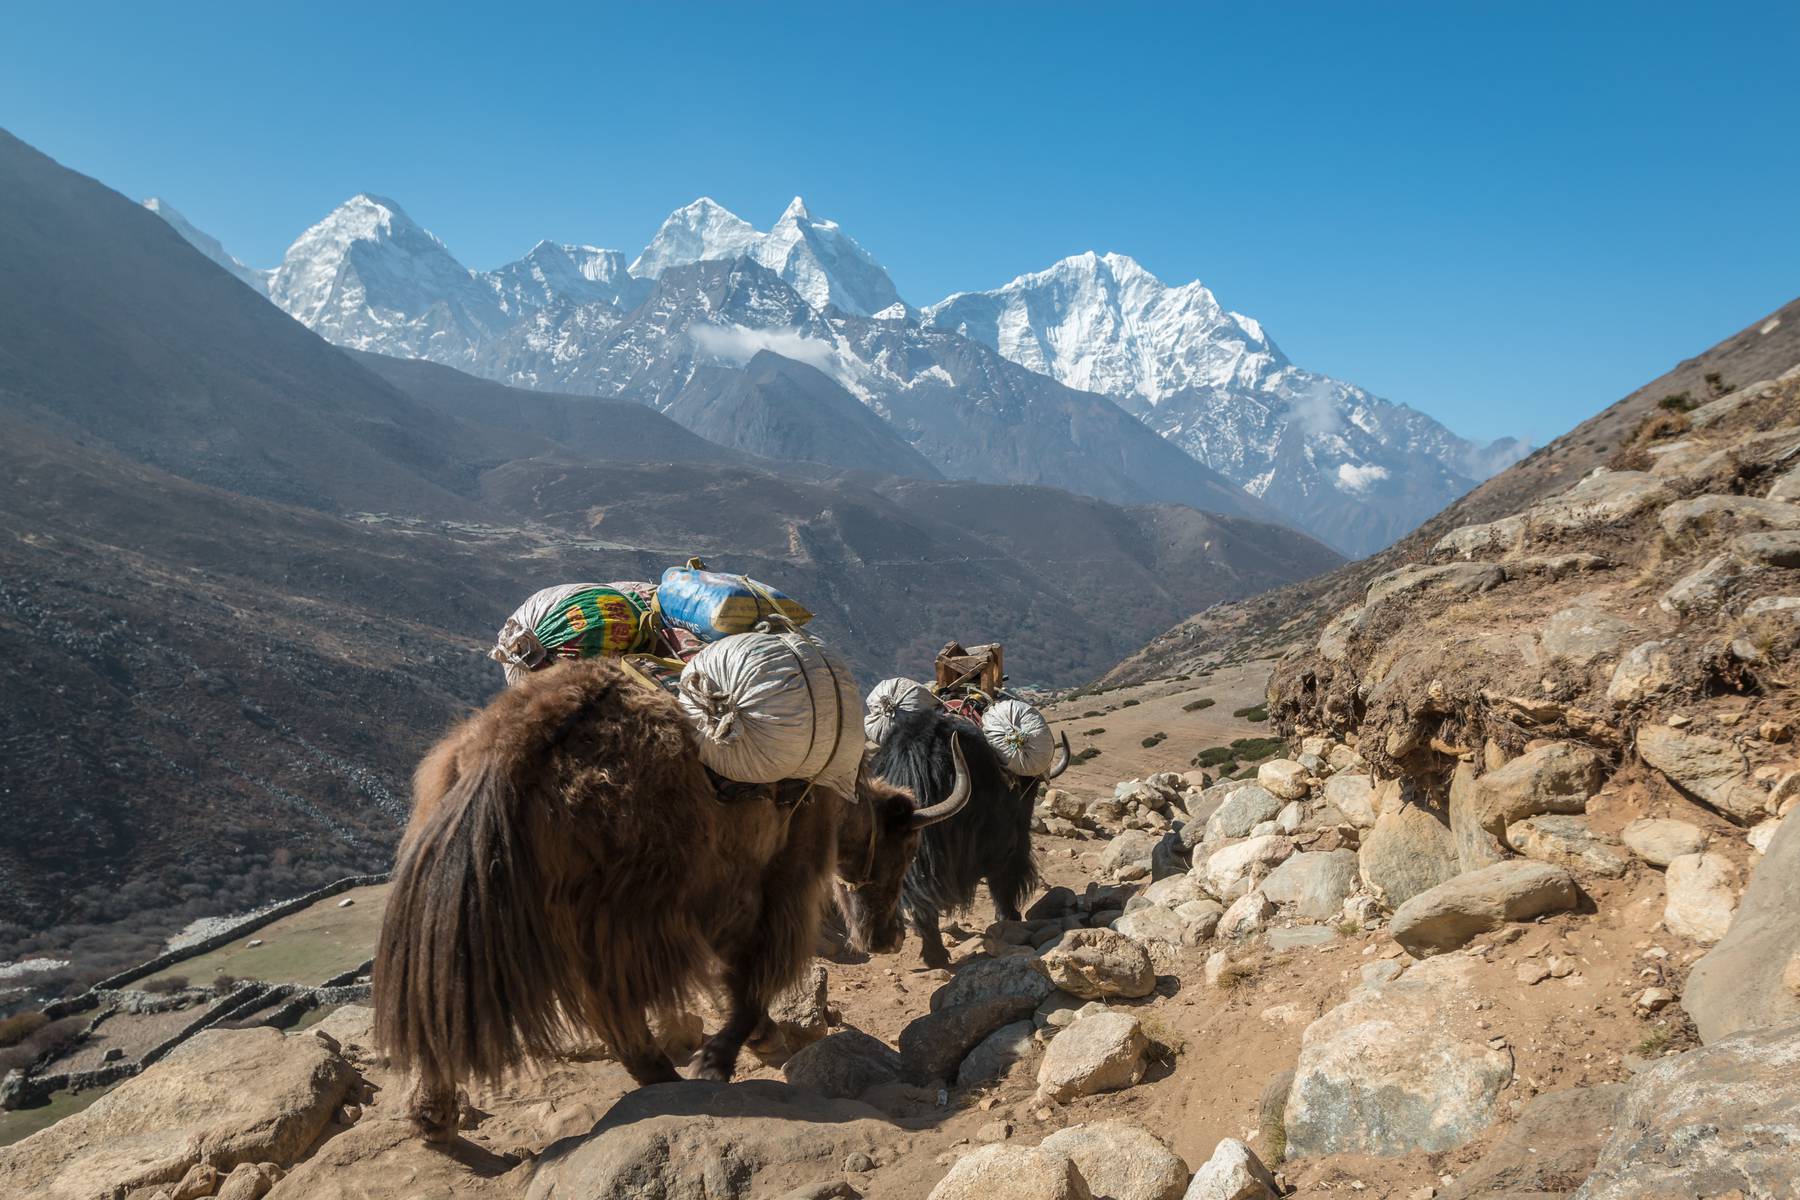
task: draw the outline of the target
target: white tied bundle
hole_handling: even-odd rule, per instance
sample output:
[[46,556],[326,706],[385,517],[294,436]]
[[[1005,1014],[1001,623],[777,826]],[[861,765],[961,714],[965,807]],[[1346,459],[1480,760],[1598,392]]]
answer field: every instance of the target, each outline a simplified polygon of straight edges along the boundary
[[793,630],[778,633],[762,631],[728,636],[706,646],[687,663],[680,677],[677,699],[697,730],[701,760],[720,776],[743,783],[769,783],[790,779],[813,780],[853,800],[864,746],[856,736],[860,697],[853,677],[842,661],[809,636]]
[[878,683],[868,695],[863,725],[867,739],[878,744],[884,741],[896,716],[902,711],[916,711],[942,708],[942,702],[924,684],[902,677],[893,677]]
[[1004,766],[1015,775],[1026,777],[1045,775],[1052,766],[1056,755],[1056,743],[1047,721],[1036,708],[1020,700],[1002,699],[990,706],[982,718],[983,735],[1000,757]]

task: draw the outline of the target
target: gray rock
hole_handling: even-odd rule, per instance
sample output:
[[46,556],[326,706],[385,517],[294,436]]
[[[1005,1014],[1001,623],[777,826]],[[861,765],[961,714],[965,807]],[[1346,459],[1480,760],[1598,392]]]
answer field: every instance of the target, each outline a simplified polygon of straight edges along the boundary
[[995,1082],[1005,1077],[1015,1065],[1029,1056],[1036,1046],[1033,1036],[1036,1026],[1031,1019],[1004,1025],[982,1040],[965,1056],[956,1071],[955,1082],[958,1088],[969,1088]]
[[587,1137],[555,1143],[538,1161],[526,1194],[532,1200],[571,1196],[655,1196],[662,1200],[743,1200],[757,1192],[757,1178],[769,1172],[835,1174],[850,1153],[871,1154],[891,1141],[893,1128],[874,1108],[848,1100],[833,1100],[774,1081],[752,1080],[730,1084],[693,1081],[655,1085],[630,1092],[617,1102]]
[[1129,868],[1140,867],[1139,876],[1149,873],[1153,856],[1159,837],[1143,830],[1127,830],[1112,838],[1102,856],[1099,867],[1102,877],[1122,877]]
[[1476,777],[1474,763],[1459,763],[1453,773],[1449,793],[1449,809],[1450,827],[1460,870],[1466,873],[1512,857],[1498,836],[1484,827],[1475,792]]
[[[1795,466],[1778,477],[1767,493],[1768,498],[1793,502],[1800,501],[1800,466]],[[1786,565],[1800,565],[1800,538],[1796,538],[1792,545],[1796,562]]]
[[1604,1084],[1541,1094],[1527,1101],[1515,1122],[1476,1163],[1440,1194],[1439,1200],[1544,1200],[1567,1195],[1568,1189],[1591,1173],[1601,1149],[1613,1131],[1628,1090],[1623,1084]]
[[1364,964],[1359,971],[1359,982],[1364,987],[1377,988],[1400,977],[1404,970],[1402,964],[1394,960],[1381,960]]
[[1184,875],[1161,879],[1155,882],[1142,893],[1142,898],[1151,904],[1172,908],[1189,901],[1204,898],[1206,894],[1198,881],[1191,876]]
[[1526,524],[1523,516],[1513,515],[1493,522],[1460,527],[1443,536],[1434,546],[1434,552],[1453,555],[1465,561],[1482,554],[1505,554],[1522,546],[1526,537]]
[[1575,1194],[1576,1200],[1646,1200],[1651,1197],[1794,1197],[1800,1159],[1800,1022],[1735,1035],[1714,1044],[1661,1060],[1632,1079],[1616,1128],[1598,1156],[1594,1171]]
[[1729,929],[1738,900],[1736,868],[1729,858],[1714,851],[1676,857],[1665,871],[1666,901],[1662,922],[1673,932],[1698,942],[1713,943],[1723,938]]
[[845,1029],[803,1048],[787,1061],[782,1071],[788,1083],[832,1098],[847,1099],[859,1096],[873,1087],[899,1080],[904,1069],[900,1054],[877,1039],[859,1030]]
[[1666,504],[1674,496],[1665,482],[1645,472],[1596,470],[1566,492],[1528,510],[1525,516],[1531,528],[1552,531],[1573,531],[1626,520],[1645,510]]
[[1223,915],[1224,907],[1210,898],[1203,898],[1179,904],[1173,911],[1184,923],[1183,945],[1198,945],[1214,935]]
[[[1731,549],[1739,557],[1750,563],[1770,567],[1789,569],[1800,567],[1800,531],[1790,530],[1785,531],[1743,533],[1732,540]],[[1795,474],[1800,474],[1800,468],[1796,468]]]
[[1659,607],[1672,615],[1685,616],[1712,612],[1722,608],[1744,579],[1747,569],[1744,563],[1729,553],[1721,553],[1674,583],[1658,601]]
[[1329,927],[1315,925],[1311,926],[1279,927],[1268,930],[1268,944],[1270,949],[1276,952],[1315,947],[1336,941],[1339,935]]
[[1658,519],[1662,532],[1671,539],[1702,536],[1724,530],[1800,530],[1800,507],[1787,502],[1740,495],[1708,494],[1666,505]]
[[1608,701],[1616,707],[1626,707],[1643,702],[1672,688],[1678,682],[1675,667],[1666,642],[1648,641],[1637,645],[1627,652],[1615,668],[1607,692]]
[[1301,917],[1323,921],[1338,917],[1345,898],[1358,887],[1357,852],[1347,850],[1294,854],[1279,865],[1262,881],[1261,889],[1267,897],[1278,904],[1290,906]]
[[1512,860],[1463,874],[1413,897],[1396,911],[1390,924],[1390,933],[1401,946],[1418,958],[1458,949],[1474,937],[1513,921],[1525,921],[1547,913],[1571,909],[1578,903],[1579,893],[1568,871],[1546,863]]
[[1686,821],[1660,818],[1640,818],[1627,825],[1621,835],[1624,845],[1643,860],[1656,867],[1665,867],[1677,857],[1701,852],[1707,844],[1708,836],[1702,829]]
[[1329,621],[1321,632],[1317,645],[1320,657],[1327,662],[1333,663],[1340,662],[1347,653],[1350,641],[1366,624],[1367,610],[1363,605],[1355,605],[1341,612]]
[[1280,1194],[1279,1186],[1267,1167],[1243,1142],[1229,1138],[1220,1140],[1211,1158],[1195,1173],[1183,1200],[1275,1200]]
[[1274,834],[1266,834],[1229,845],[1213,852],[1203,864],[1197,864],[1194,869],[1208,892],[1222,900],[1235,899],[1250,890],[1278,864],[1291,855],[1295,848],[1293,840]]
[[1762,861],[1756,866],[1726,935],[1693,967],[1682,996],[1682,1007],[1691,1015],[1704,1041],[1713,1042],[1741,1031],[1800,1019],[1800,893],[1800,820],[1784,820]]
[[1128,912],[1112,924],[1114,930],[1136,941],[1147,944],[1154,943],[1176,946],[1184,944],[1186,924],[1171,908],[1154,905],[1147,906]]
[[909,1022],[897,1038],[904,1073],[911,1082],[921,1083],[952,1079],[961,1060],[982,1040],[1002,1026],[1029,1017],[1039,1002],[1029,996],[997,994],[987,998],[932,1012]]
[[1094,1200],[1072,1159],[1067,1155],[1034,1147],[1001,1143],[981,1147],[959,1159],[931,1192],[926,1200]]
[[1257,783],[1266,791],[1284,801],[1299,800],[1309,793],[1311,780],[1307,769],[1297,762],[1287,758],[1278,758],[1263,762],[1257,769]]
[[1573,872],[1599,875],[1608,878],[1620,878],[1626,873],[1627,861],[1614,840],[1595,833],[1583,817],[1570,815],[1542,815],[1507,826],[1506,841],[1510,847],[1525,857],[1563,867]]
[[1104,1121],[1091,1124],[1078,1124],[1056,1131],[1042,1141],[1039,1148],[1070,1156],[1093,1195],[1111,1200],[1180,1200],[1189,1177],[1185,1162],[1152,1133],[1138,1125],[1122,1121]]
[[1585,666],[1616,653],[1619,647],[1634,631],[1630,623],[1611,614],[1581,605],[1575,605],[1558,611],[1547,620],[1540,633],[1540,642],[1546,654],[1554,660],[1566,661],[1578,666]]
[[1153,880],[1163,880],[1171,877],[1184,875],[1191,867],[1190,851],[1183,840],[1180,830],[1176,829],[1164,834],[1156,843],[1152,851],[1150,862],[1150,875]]
[[1137,997],[1148,995],[1155,987],[1155,972],[1149,955],[1142,944],[1114,929],[1072,929],[1035,960],[1037,967],[1055,986],[1068,993],[1088,999],[1099,999],[1112,996]]
[[1737,748],[1718,739],[1661,725],[1648,725],[1638,728],[1636,746],[1640,758],[1660,772],[1678,790],[1741,824],[1752,824],[1767,814],[1767,794],[1749,781],[1747,764]]
[[1359,829],[1373,828],[1378,816],[1373,779],[1364,774],[1336,774],[1325,782],[1323,792],[1326,803],[1342,813],[1346,820]]
[[978,959],[960,967],[950,981],[934,992],[930,1000],[930,1009],[935,1012],[999,996],[1015,997],[1028,1002],[1027,1009],[1034,1007],[1056,990],[1030,958]]
[[1078,1017],[1049,1044],[1038,1072],[1039,1089],[1047,1098],[1059,1100],[1117,1090],[1137,1084],[1143,1077],[1148,1041],[1137,1018],[1127,1013],[1111,1011]]
[[829,1030],[827,1011],[827,972],[823,964],[814,962],[801,981],[777,999],[769,1008],[770,1025],[756,1041],[752,1051],[765,1063],[778,1066],[801,1049],[825,1037]]
[[1063,886],[1056,886],[1050,888],[1028,907],[1024,915],[1026,920],[1031,921],[1063,916],[1077,907],[1078,898],[1071,888]]
[[1216,811],[1208,818],[1205,828],[1205,840],[1209,842],[1245,836],[1260,822],[1273,819],[1280,811],[1283,801],[1258,784],[1241,784],[1229,793]]
[[1260,890],[1253,890],[1234,901],[1222,914],[1215,931],[1217,937],[1224,939],[1242,939],[1250,936],[1267,925],[1279,910]]
[[1361,989],[1306,1028],[1286,1111],[1288,1158],[1348,1152],[1384,1155],[1449,1151],[1481,1133],[1497,1117],[1501,1091],[1512,1081],[1512,1060],[1507,1051],[1492,1049],[1467,1014],[1475,998],[1474,965],[1465,955],[1424,961],[1378,989]]
[[1456,562],[1437,565],[1414,565],[1402,567],[1377,577],[1369,583],[1365,595],[1365,607],[1372,611],[1387,601],[1398,597],[1429,592],[1441,592],[1463,595],[1484,592],[1500,585],[1506,578],[1503,568],[1491,564],[1468,562]]
[[1469,813],[1482,828],[1500,837],[1509,825],[1535,815],[1583,813],[1588,799],[1599,789],[1605,771],[1599,755],[1583,747],[1559,742],[1537,748],[1476,779],[1469,792]]
[[1397,907],[1417,895],[1454,877],[1460,870],[1455,842],[1449,829],[1423,808],[1407,804],[1397,812],[1384,813],[1363,839],[1358,851],[1360,879],[1372,892],[1390,907]]

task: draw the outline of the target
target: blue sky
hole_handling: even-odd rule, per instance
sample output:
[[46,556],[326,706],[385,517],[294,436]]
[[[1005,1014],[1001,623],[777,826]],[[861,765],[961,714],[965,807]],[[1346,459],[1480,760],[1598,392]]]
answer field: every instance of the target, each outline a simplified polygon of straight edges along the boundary
[[1088,248],[1129,253],[1170,283],[1199,277],[1230,307],[1259,318],[1293,360],[1423,409],[1467,435],[1547,438],[1800,293],[1800,102],[1793,84],[1800,20],[1793,4],[931,4],[807,6],[185,4],[10,5],[0,55],[0,125],[131,196],[162,195],[248,262],[270,266],[299,231],[359,189],[394,197],[472,267],[499,265],[543,237],[638,249],[670,209],[706,193],[764,228],[797,192],[869,247],[914,304],[989,286]]

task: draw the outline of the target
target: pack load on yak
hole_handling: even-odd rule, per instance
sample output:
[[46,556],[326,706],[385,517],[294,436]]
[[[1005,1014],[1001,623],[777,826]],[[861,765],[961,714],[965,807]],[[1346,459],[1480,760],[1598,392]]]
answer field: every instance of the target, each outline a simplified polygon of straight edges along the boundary
[[940,651],[935,661],[935,682],[928,687],[901,676],[884,680],[868,694],[864,720],[865,734],[872,743],[882,744],[900,714],[938,708],[978,726],[1006,770],[1019,777],[1043,777],[1056,758],[1057,743],[1046,718],[1034,706],[1006,692],[1003,647],[996,643],[965,648],[954,640]]
[[892,677],[879,683],[868,693],[864,722],[866,740],[878,745],[885,740],[894,720],[900,713],[925,710],[942,709],[943,705],[929,687],[914,680],[902,677]]
[[814,615],[798,602],[775,589],[744,576],[706,570],[701,560],[691,559],[686,566],[666,569],[655,592],[661,623],[688,632],[705,642],[751,631],[764,619],[778,614],[795,628],[805,625]]
[[606,584],[576,583],[547,587],[533,594],[510,615],[501,629],[490,657],[501,664],[509,685],[518,683],[530,672],[564,660],[601,656],[619,656],[651,650],[654,640],[654,584],[634,582]]

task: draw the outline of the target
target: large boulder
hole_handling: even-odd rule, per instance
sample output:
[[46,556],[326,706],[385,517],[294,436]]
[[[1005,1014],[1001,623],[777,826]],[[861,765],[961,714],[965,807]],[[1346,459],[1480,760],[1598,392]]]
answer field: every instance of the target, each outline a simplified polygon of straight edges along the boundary
[[1117,1090],[1137,1084],[1143,1077],[1148,1041],[1137,1018],[1125,1012],[1103,1011],[1078,1017],[1050,1042],[1038,1071],[1039,1090],[1049,1099],[1059,1100]]
[[1030,1017],[1038,1003],[1026,995],[996,994],[952,1007],[935,1010],[911,1021],[902,1029],[897,1041],[905,1075],[914,1082],[924,1083],[953,1079],[958,1066],[972,1049],[1000,1027]]
[[1440,1195],[1440,1200],[1544,1200],[1567,1195],[1569,1189],[1588,1176],[1614,1127],[1628,1090],[1623,1084],[1603,1084],[1593,1087],[1573,1088],[1539,1095],[1528,1101],[1513,1124],[1473,1167],[1462,1173]]
[[1529,920],[1544,914],[1574,908],[1580,900],[1577,886],[1567,870],[1554,865],[1526,860],[1511,860],[1461,875],[1411,898],[1394,913],[1388,930],[1397,942],[1417,958],[1454,951],[1476,936],[1509,922]]
[[1476,795],[1476,771],[1473,763],[1459,763],[1453,774],[1449,790],[1449,823],[1460,869],[1466,873],[1511,858],[1499,836],[1484,826]]
[[1130,937],[1111,929],[1091,928],[1070,930],[1036,960],[1038,968],[1058,989],[1083,999],[1099,999],[1116,996],[1132,998],[1149,995],[1155,986],[1155,969],[1144,946]]
[[1647,509],[1660,506],[1675,498],[1664,481],[1646,472],[1607,470],[1600,467],[1560,495],[1532,507],[1523,515],[1534,530],[1574,531],[1623,521]]
[[1351,824],[1360,830],[1372,828],[1378,817],[1373,780],[1367,774],[1347,773],[1334,775],[1324,783],[1323,793],[1326,804],[1335,809]]
[[[423,1140],[415,1124],[399,1116],[380,1118],[368,1114],[347,1130],[330,1137],[270,1187],[273,1164],[260,1164],[254,1176],[235,1168],[216,1194],[219,1200],[364,1200],[371,1198],[458,1197],[499,1199],[488,1178],[493,1168],[476,1157],[453,1154]],[[596,1114],[587,1109],[588,1125]],[[515,1188],[505,1194],[518,1195]]]
[[1706,832],[1689,822],[1665,818],[1639,818],[1627,825],[1622,832],[1621,839],[1626,847],[1650,865],[1665,868],[1677,858],[1705,850],[1708,839]]
[[1271,901],[1291,907],[1298,916],[1321,921],[1339,917],[1345,899],[1356,889],[1358,882],[1356,851],[1341,850],[1300,853],[1291,856],[1274,869],[1262,883],[1261,890]]
[[1477,995],[1474,979],[1475,964],[1463,956],[1428,959],[1378,989],[1361,989],[1307,1027],[1285,1111],[1288,1158],[1349,1152],[1382,1155],[1449,1151],[1485,1131],[1498,1115],[1501,1093],[1513,1078],[1510,1053],[1492,1048],[1468,1015]]
[[1626,873],[1627,861],[1615,840],[1595,832],[1583,817],[1570,815],[1542,815],[1509,825],[1506,831],[1506,843],[1524,857],[1563,867],[1573,872],[1597,875],[1608,878],[1620,878]]
[[1220,848],[1195,868],[1208,892],[1222,900],[1234,899],[1248,892],[1275,866],[1294,853],[1295,845],[1289,838],[1276,834],[1265,834]]
[[1705,1041],[1712,1042],[1741,1031],[1800,1019],[1800,821],[1784,819],[1761,863],[1755,869],[1726,935],[1692,968],[1681,1001]]
[[1672,503],[1664,508],[1658,519],[1664,534],[1672,539],[1725,530],[1800,530],[1800,506],[1785,501],[1731,494],[1707,494]]
[[1257,824],[1275,818],[1285,802],[1258,784],[1242,784],[1233,789],[1207,819],[1205,825],[1205,841],[1210,842],[1247,836]]
[[1189,1177],[1185,1162],[1148,1130],[1126,1121],[1105,1121],[1066,1127],[1045,1138],[1039,1145],[1044,1150],[1064,1154],[1073,1160],[1096,1200],[1181,1200]]
[[1034,1008],[1054,991],[1055,987],[1030,957],[1008,957],[996,959],[980,959],[959,967],[951,980],[932,994],[929,1004],[932,1011],[936,1012],[999,996],[1012,997],[1028,1001],[1027,1009]]
[[1227,1138],[1220,1141],[1208,1161],[1194,1174],[1183,1200],[1275,1200],[1280,1194],[1279,1185],[1270,1171],[1246,1144],[1236,1139]]
[[1409,803],[1396,812],[1384,813],[1362,840],[1359,850],[1359,874],[1364,884],[1390,907],[1398,907],[1414,896],[1454,877],[1460,870],[1455,842],[1449,829],[1427,811]]
[[1717,1043],[1663,1059],[1633,1079],[1614,1132],[1601,1151],[1592,1174],[1575,1194],[1576,1200],[1645,1200],[1652,1197],[1792,1197],[1800,1174],[1800,1022],[1736,1034]]
[[978,1148],[957,1161],[929,1195],[927,1200],[1093,1200],[1092,1193],[1069,1155],[1036,1147],[998,1144]]
[[1581,605],[1575,605],[1558,611],[1548,618],[1540,632],[1540,642],[1545,653],[1553,660],[1565,661],[1577,666],[1587,666],[1600,659],[1614,655],[1621,643],[1633,633],[1631,623],[1611,614]]
[[828,975],[824,965],[814,962],[800,981],[769,1006],[769,1026],[760,1033],[752,1049],[757,1056],[770,1065],[779,1065],[801,1049],[824,1038],[829,1031],[827,991]]
[[903,1062],[900,1054],[879,1040],[859,1030],[846,1028],[804,1048],[786,1061],[783,1071],[788,1083],[834,1098],[853,1098],[876,1086],[899,1080],[903,1072]]
[[1604,771],[1599,755],[1583,747],[1561,742],[1539,747],[1474,780],[1470,797],[1471,815],[1479,825],[1497,836],[1503,836],[1507,826],[1526,818],[1549,813],[1581,813],[1602,782]]
[[1702,852],[1680,857],[1671,862],[1665,873],[1666,900],[1663,921],[1672,932],[1702,943],[1718,942],[1727,934],[1737,903],[1737,871],[1731,860],[1717,852]]
[[1753,824],[1767,814],[1767,794],[1750,782],[1743,754],[1726,741],[1661,725],[1648,725],[1638,728],[1636,743],[1639,756],[1664,776],[1678,790],[1741,824]]
[[225,1172],[242,1163],[293,1163],[315,1141],[359,1079],[354,1067],[333,1047],[310,1033],[285,1035],[271,1028],[202,1032],[89,1106],[31,1137],[0,1150],[0,1175],[8,1194],[54,1200],[87,1200],[180,1181],[201,1160]]
[[1005,1077],[1015,1065],[1030,1055],[1036,1046],[1033,1036],[1036,1026],[1031,1019],[1004,1025],[982,1040],[962,1060],[955,1074],[955,1086],[966,1089],[995,1082]]
[[774,1195],[837,1171],[850,1153],[870,1154],[892,1144],[897,1131],[873,1108],[854,1101],[828,1098],[775,1081],[754,1080],[731,1084],[689,1081],[649,1086],[624,1095],[586,1137],[554,1144],[540,1158],[526,1194],[529,1200],[561,1200],[565,1197],[655,1196],[660,1200],[738,1200],[755,1195]]

